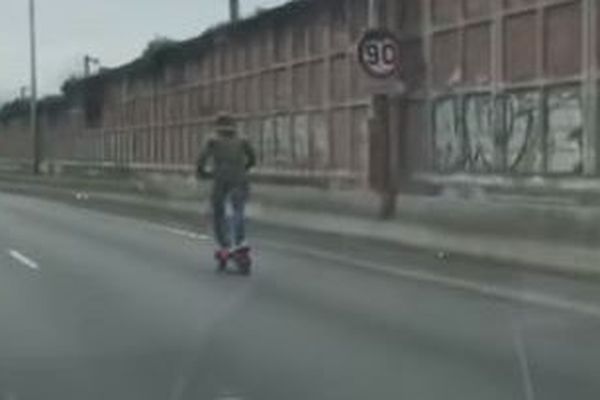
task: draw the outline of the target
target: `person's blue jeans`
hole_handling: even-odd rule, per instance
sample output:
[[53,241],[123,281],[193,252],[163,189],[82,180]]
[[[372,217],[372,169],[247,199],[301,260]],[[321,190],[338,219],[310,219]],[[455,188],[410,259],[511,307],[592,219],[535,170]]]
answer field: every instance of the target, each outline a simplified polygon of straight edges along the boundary
[[[243,183],[234,185],[221,182],[215,182],[212,195],[213,221],[214,232],[218,245],[223,249],[242,245],[245,241],[246,237],[245,224],[245,208],[249,195],[249,188],[247,183]],[[234,213],[228,219],[227,210],[228,201]]]

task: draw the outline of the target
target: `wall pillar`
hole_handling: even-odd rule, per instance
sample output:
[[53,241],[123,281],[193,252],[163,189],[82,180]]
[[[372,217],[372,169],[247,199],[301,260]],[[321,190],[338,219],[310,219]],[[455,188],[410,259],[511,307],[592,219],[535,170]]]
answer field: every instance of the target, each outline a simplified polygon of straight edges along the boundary
[[585,175],[592,176],[597,175],[599,171],[600,140],[598,139],[598,61],[596,56],[598,27],[597,15],[599,6],[596,0],[584,0],[583,5],[582,20],[583,38],[582,66],[584,70],[584,81],[582,89],[582,96],[584,107],[584,126],[583,149],[583,171]]

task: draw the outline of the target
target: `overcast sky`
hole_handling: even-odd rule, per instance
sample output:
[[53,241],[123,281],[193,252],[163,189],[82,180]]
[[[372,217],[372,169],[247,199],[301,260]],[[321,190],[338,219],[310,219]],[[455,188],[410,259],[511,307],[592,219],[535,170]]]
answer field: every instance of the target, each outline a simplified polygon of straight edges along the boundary
[[[83,58],[86,53],[99,57],[104,66],[115,66],[126,62],[138,56],[148,42],[157,36],[165,36],[176,39],[183,39],[195,36],[211,25],[225,20],[228,16],[228,0],[37,0],[37,8],[39,85],[41,94],[57,93],[64,79],[74,73],[81,73],[83,66]],[[29,64],[27,0],[5,0],[10,6],[5,5],[0,14],[0,103],[17,96],[20,87],[29,83]],[[269,7],[284,3],[286,0],[240,0],[243,14],[247,15],[259,7]]]

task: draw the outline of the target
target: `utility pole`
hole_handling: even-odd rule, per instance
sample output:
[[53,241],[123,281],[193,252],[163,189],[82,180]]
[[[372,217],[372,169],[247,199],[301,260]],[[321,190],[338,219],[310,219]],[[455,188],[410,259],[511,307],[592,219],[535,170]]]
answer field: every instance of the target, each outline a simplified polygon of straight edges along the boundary
[[37,99],[37,71],[36,48],[36,25],[35,0],[29,0],[29,12],[30,34],[31,83],[30,88],[31,93],[30,104],[30,124],[31,134],[33,141],[33,173],[37,175],[40,173],[40,167],[42,155],[42,143],[38,126]]
[[230,20],[231,22],[235,22],[239,20],[240,15],[239,6],[239,0],[229,0],[230,14]]
[[22,100],[20,101],[25,101],[27,97],[27,90],[28,90],[27,86],[21,86],[20,89],[19,94],[19,98]]

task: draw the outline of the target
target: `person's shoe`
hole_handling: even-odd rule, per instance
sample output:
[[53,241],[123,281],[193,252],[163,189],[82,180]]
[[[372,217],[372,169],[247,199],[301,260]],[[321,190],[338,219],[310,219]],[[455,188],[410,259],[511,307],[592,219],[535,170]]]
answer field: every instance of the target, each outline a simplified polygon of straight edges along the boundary
[[217,261],[218,265],[218,271],[221,272],[225,270],[227,266],[227,263],[231,255],[228,249],[220,249],[215,252],[215,260]]

